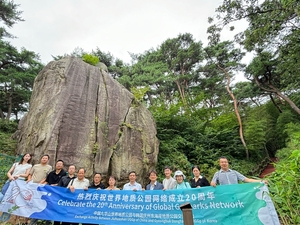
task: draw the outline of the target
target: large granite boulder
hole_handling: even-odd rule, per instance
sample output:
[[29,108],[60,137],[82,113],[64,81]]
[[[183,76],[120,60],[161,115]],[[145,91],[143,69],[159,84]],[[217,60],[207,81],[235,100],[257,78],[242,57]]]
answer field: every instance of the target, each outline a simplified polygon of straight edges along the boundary
[[35,163],[37,163],[42,154],[50,154],[50,164],[54,166],[56,160],[62,159],[66,166],[74,164],[78,167],[85,167],[89,178],[95,172],[100,172],[104,175],[115,175],[119,181],[119,186],[128,181],[128,171],[136,170],[138,177],[138,181],[145,184],[148,172],[156,167],[159,143],[156,134],[156,125],[150,112],[141,104],[135,103],[133,95],[102,69],[88,64],[77,58],[68,57],[57,61],[50,62],[38,75],[35,80],[28,114],[20,121],[18,130],[15,135],[18,141],[17,153],[22,154],[26,152],[33,153]]

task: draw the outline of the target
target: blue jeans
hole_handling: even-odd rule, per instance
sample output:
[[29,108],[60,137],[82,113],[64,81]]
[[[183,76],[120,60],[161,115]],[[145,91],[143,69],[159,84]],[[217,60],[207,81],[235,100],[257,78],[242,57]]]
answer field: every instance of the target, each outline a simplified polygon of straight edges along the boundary
[[4,196],[0,191],[0,202],[1,202]]
[[8,212],[3,212],[1,216],[0,217],[0,222],[5,222],[9,220],[11,215],[12,214],[6,213]]

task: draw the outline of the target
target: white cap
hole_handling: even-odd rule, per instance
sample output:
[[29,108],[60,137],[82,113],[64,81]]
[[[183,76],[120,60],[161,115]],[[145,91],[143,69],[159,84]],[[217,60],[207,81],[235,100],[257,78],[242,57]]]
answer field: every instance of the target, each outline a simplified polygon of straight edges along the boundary
[[186,177],[183,173],[183,172],[179,170],[177,170],[174,175],[174,179],[176,179],[176,176],[183,176],[184,180]]

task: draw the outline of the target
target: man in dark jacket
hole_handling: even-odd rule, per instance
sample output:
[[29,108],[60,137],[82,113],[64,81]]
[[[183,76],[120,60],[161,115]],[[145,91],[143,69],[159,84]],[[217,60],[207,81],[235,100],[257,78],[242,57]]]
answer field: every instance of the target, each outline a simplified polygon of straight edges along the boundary
[[63,176],[66,176],[66,172],[63,168],[64,166],[64,162],[61,160],[57,160],[55,168],[55,170],[51,171],[47,176],[46,181],[45,183],[53,186],[57,186],[59,182]]
[[95,173],[94,175],[92,184],[88,187],[94,189],[104,189],[106,188],[104,184],[101,182],[102,178],[102,177],[101,173]]
[[62,177],[58,183],[57,187],[58,186],[63,187],[67,187],[70,181],[76,178],[75,173],[76,169],[75,165],[70,165],[68,169],[68,173],[67,175]]
[[[62,177],[58,183],[57,186],[63,187],[67,187],[71,180],[75,179],[76,178],[75,173],[76,169],[75,165],[70,165],[68,169],[68,173],[67,175]],[[69,225],[73,223],[66,222],[62,222],[61,225]],[[60,225],[60,222],[55,220],[53,225]],[[78,223],[74,223],[72,224],[76,224]]]
[[149,177],[150,183],[146,186],[146,190],[163,190],[164,188],[163,184],[159,183],[157,180],[157,172],[153,170],[149,173]]

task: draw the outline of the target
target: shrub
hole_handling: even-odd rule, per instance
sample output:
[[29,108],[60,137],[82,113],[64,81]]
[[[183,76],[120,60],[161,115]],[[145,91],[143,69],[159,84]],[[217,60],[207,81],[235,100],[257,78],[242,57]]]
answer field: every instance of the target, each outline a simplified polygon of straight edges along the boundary
[[269,189],[275,205],[277,211],[280,217],[283,224],[300,224],[300,204],[299,206],[300,198],[300,175],[299,171],[300,165],[300,147],[299,136],[300,138],[299,124],[290,124],[286,127],[286,131],[289,137],[287,147],[278,151],[276,155],[279,159],[279,163],[275,164],[276,171],[270,175],[269,180]]
[[94,66],[99,62],[99,58],[96,56],[89,54],[84,54],[82,57],[83,61],[91,65],[95,65]]

